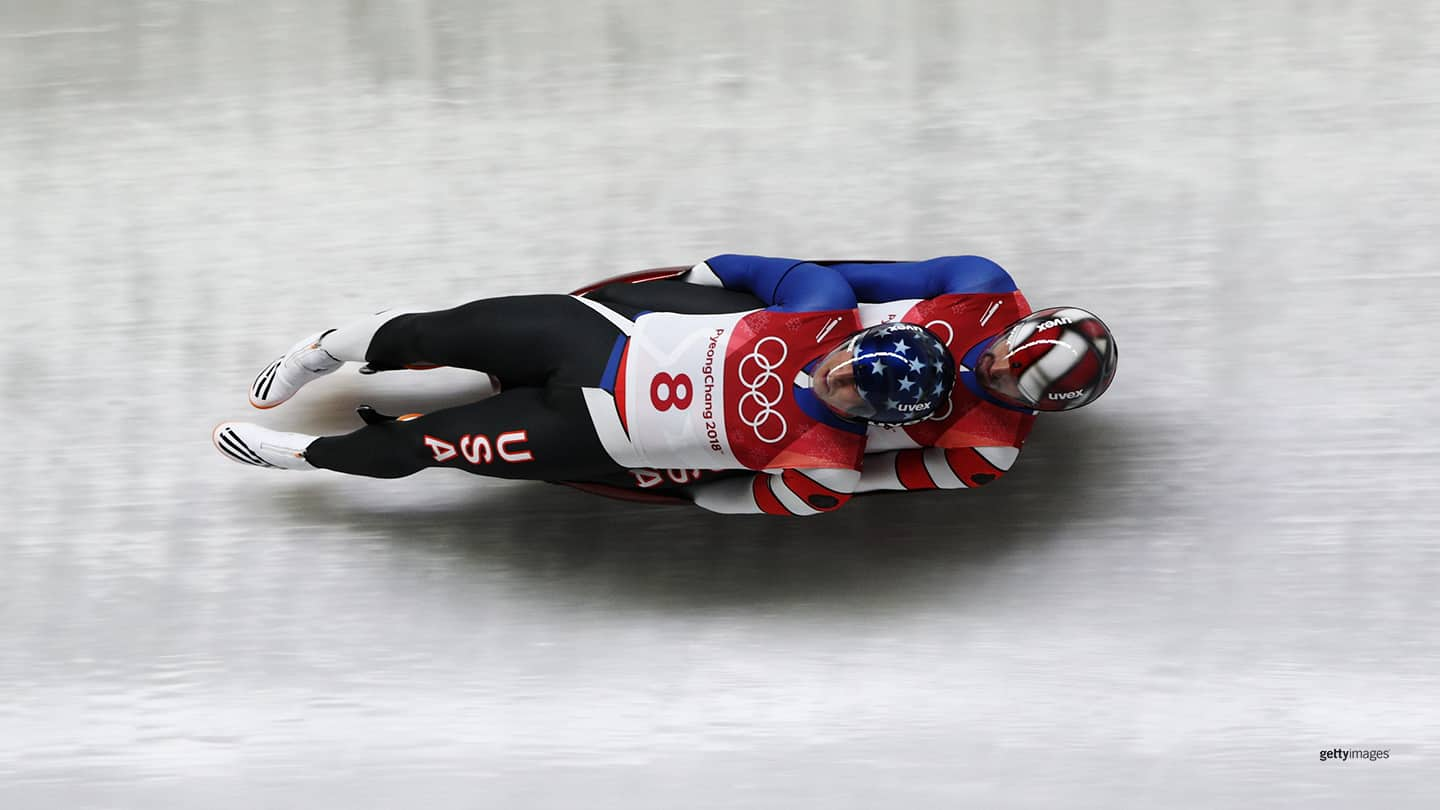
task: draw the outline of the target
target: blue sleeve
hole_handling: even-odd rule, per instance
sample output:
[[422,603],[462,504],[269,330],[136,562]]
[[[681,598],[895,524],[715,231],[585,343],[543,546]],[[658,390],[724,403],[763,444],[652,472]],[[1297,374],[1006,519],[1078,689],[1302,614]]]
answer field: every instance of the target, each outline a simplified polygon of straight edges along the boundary
[[828,264],[830,268],[838,272],[849,284],[860,301],[879,302],[907,299],[926,299],[949,293],[994,293],[1013,292],[1018,288],[1007,272],[993,261],[979,256],[951,256],[916,262],[852,262]]
[[856,308],[857,302],[856,293],[843,275],[835,269],[795,259],[726,254],[707,259],[706,263],[727,289],[740,290],[753,294],[771,309],[787,312],[827,311]]

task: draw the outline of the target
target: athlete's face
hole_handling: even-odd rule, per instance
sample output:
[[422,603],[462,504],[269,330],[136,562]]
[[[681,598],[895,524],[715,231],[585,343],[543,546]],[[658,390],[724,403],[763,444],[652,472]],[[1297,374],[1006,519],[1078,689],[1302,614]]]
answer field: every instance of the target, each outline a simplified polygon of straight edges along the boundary
[[1019,383],[1009,356],[1010,348],[1006,335],[1002,334],[986,350],[979,359],[976,370],[977,377],[985,388],[1000,398],[1021,402]]
[[830,353],[816,369],[813,378],[813,384],[816,395],[831,408],[841,414],[851,414],[864,407],[866,403],[859,393],[853,371],[854,352],[850,348],[842,347]]

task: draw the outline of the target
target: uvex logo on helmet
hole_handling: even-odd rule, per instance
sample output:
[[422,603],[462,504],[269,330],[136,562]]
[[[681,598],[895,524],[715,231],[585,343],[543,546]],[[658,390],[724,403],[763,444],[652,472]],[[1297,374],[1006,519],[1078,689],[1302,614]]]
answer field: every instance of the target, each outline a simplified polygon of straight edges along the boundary
[[1049,317],[1036,323],[1037,315],[1033,315],[1014,324],[1010,329],[1008,337],[1013,347],[1019,346],[1028,340],[1033,340],[1041,333],[1059,326],[1071,325],[1076,321],[1069,317],[1059,316]]
[[1072,319],[1065,317],[1056,317],[1042,322],[1036,328],[1036,332],[1041,332],[1059,325],[1066,325],[1074,323]]

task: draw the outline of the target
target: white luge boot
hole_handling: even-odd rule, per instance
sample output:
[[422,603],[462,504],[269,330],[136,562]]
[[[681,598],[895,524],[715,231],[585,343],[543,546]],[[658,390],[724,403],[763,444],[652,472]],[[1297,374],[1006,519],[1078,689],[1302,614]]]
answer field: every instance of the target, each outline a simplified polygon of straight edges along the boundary
[[285,354],[272,362],[254,379],[249,394],[250,405],[260,409],[272,408],[288,400],[305,384],[335,371],[341,367],[344,362],[321,347],[321,341],[328,335],[337,330],[332,329],[309,337],[298,343]]
[[260,409],[272,408],[290,399],[303,385],[337,370],[346,362],[364,362],[369,345],[378,329],[390,320],[400,315],[425,311],[417,308],[404,307],[388,309],[335,329],[330,329],[300,341],[285,354],[272,362],[254,379],[249,394],[250,405]]
[[212,442],[219,451],[230,459],[239,463],[257,467],[302,470],[316,469],[305,459],[305,450],[318,436],[276,431],[255,424],[239,422],[225,422],[217,426],[212,433]]

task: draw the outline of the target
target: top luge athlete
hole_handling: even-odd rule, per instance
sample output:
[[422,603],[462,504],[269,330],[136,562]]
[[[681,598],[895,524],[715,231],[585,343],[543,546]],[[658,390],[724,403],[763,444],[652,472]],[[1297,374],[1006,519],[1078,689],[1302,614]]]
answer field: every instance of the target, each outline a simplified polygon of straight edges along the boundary
[[509,479],[621,483],[680,495],[713,512],[808,515],[836,509],[859,491],[981,486],[1010,468],[1039,411],[1070,410],[1092,402],[1108,388],[1116,369],[1116,345],[1106,326],[1085,310],[1064,307],[1033,312],[1006,272],[990,260],[967,255],[920,262],[815,262],[725,254],[702,262],[677,279],[625,286],[673,298],[675,293],[717,286],[753,295],[764,308],[694,314],[650,309],[632,295],[537,295],[484,299],[439,312],[388,311],[308,337],[266,367],[251,385],[250,404],[267,409],[287,401],[305,383],[357,361],[374,370],[444,365],[487,372],[500,383],[501,393],[475,403],[396,420],[378,420],[348,435],[324,437],[279,432],[248,423],[224,422],[212,433],[216,448],[235,461],[262,467],[330,470],[391,479],[440,465]]

